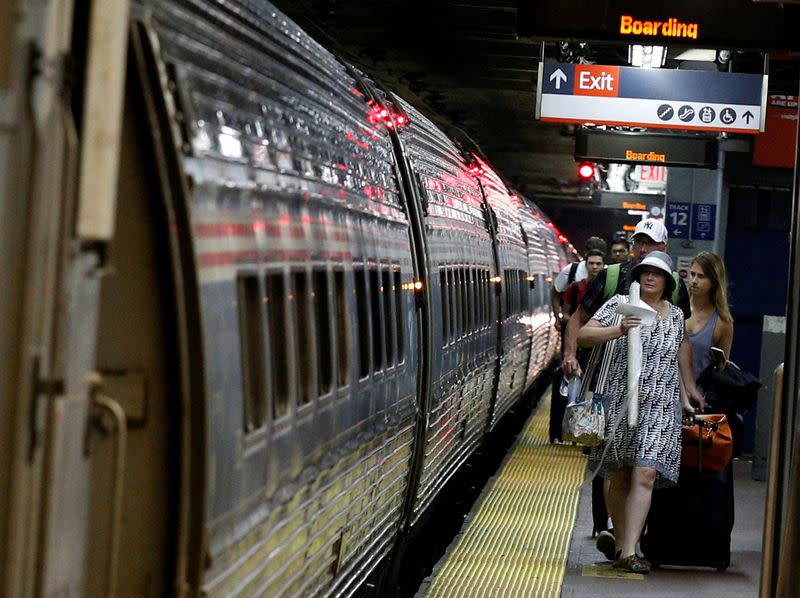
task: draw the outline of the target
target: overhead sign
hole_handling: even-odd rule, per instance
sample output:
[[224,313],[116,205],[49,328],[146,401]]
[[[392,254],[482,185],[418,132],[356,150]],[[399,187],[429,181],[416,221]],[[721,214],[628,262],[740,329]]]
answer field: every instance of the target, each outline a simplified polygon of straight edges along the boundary
[[716,168],[718,161],[718,142],[716,138],[684,135],[647,134],[587,129],[579,129],[576,133],[576,142],[575,153],[576,159],[617,163],[652,164],[663,166],[678,166],[708,168]]
[[605,190],[601,190],[593,193],[592,198],[593,203],[602,207],[631,210],[650,211],[655,207],[663,208],[664,202],[664,194],[655,194],[628,192],[617,192]]
[[688,239],[690,231],[691,205],[689,202],[681,202],[669,201],[666,205],[666,211],[665,224],[668,232],[669,238],[680,239]]
[[519,0],[517,14],[517,28],[519,35],[543,39],[593,41],[619,41],[630,44],[654,44],[768,50],[800,50],[800,6],[783,3],[768,3],[749,0],[633,0]]
[[[620,125],[679,130],[718,131],[755,134],[763,130],[765,108],[767,75],[627,67],[563,63],[547,61],[540,64],[537,90],[536,117],[544,121]],[[659,160],[653,158],[641,161],[654,162]]]

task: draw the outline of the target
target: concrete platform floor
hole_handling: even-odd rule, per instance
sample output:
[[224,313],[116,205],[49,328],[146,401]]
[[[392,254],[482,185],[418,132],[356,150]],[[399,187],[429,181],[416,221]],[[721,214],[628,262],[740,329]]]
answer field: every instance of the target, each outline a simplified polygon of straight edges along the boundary
[[[618,574],[595,548],[595,541],[591,537],[592,524],[591,513],[591,484],[585,483],[582,489],[577,520],[573,533],[562,590],[561,598],[642,596],[673,597],[701,596],[705,598],[757,598],[760,576],[761,552],[766,483],[751,480],[751,462],[739,459],[734,463],[736,516],[731,545],[731,565],[725,573],[705,568],[667,568],[655,570],[647,576]],[[687,532],[687,541],[691,541],[691,532]]]

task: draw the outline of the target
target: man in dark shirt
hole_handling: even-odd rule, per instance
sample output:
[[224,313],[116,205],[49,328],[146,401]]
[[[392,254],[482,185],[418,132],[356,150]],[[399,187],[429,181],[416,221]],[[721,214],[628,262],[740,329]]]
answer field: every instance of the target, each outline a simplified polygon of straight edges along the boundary
[[[581,303],[574,315],[570,318],[564,337],[562,369],[567,377],[572,377],[580,372],[580,367],[576,358],[577,338],[578,331],[605,302],[604,292],[607,273],[607,269],[599,273],[589,285]],[[632,268],[653,251],[666,251],[668,236],[662,220],[648,218],[637,223],[632,240],[631,259],[621,264],[616,290],[612,295],[617,294],[627,295],[631,280],[630,275]],[[678,305],[683,311],[685,318],[689,318],[691,314],[687,289],[681,278],[679,286]]]

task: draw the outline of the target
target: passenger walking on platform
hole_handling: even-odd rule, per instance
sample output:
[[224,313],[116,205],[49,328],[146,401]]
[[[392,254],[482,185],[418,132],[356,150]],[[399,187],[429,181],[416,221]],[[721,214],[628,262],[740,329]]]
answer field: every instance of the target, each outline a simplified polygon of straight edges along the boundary
[[[653,251],[666,251],[668,235],[662,220],[650,218],[638,222],[632,237],[632,247],[628,260],[620,264],[611,265],[597,275],[589,285],[583,300],[574,314],[570,319],[564,337],[562,367],[564,375],[571,377],[580,373],[581,368],[576,356],[578,331],[603,304],[607,299],[614,295],[628,295],[632,269]],[[600,527],[594,526],[600,533],[597,538],[597,548],[613,561],[615,540],[613,535]],[[679,278],[677,299],[673,299],[681,309],[686,319],[691,315],[688,292],[682,279]],[[701,405],[702,396],[696,392],[690,399]],[[609,273],[616,274],[617,278],[616,284],[609,280]],[[608,490],[606,479],[605,489],[606,503]]]
[[[570,319],[564,337],[562,369],[567,376],[571,377],[580,373],[580,367],[575,357],[577,347],[576,342],[578,330],[584,325],[608,298],[616,294],[627,295],[631,279],[632,269],[653,251],[665,252],[668,238],[666,229],[661,219],[647,218],[637,224],[632,238],[633,242],[631,256],[629,260],[618,265],[611,266],[600,272],[588,286],[585,296],[574,315]],[[690,318],[691,312],[687,288],[682,279],[679,280],[676,305],[683,311],[685,318]],[[606,289],[608,273],[616,269],[617,281],[613,289]]]
[[[564,267],[556,277],[551,288],[551,304],[557,323],[561,328],[562,334],[568,318],[564,318],[565,312],[563,308],[563,294],[570,284],[586,279],[588,275],[585,259],[578,262],[574,262]],[[600,251],[605,258],[607,250],[607,243],[601,238],[596,236],[592,236],[585,242],[585,256],[591,251]]]
[[575,311],[585,295],[589,283],[603,270],[605,263],[605,254],[600,250],[589,250],[586,254],[585,259],[587,274],[585,279],[574,282],[566,288],[562,296],[562,307],[563,313],[562,319],[565,323],[568,323],[569,318]]
[[726,269],[723,262],[715,253],[701,252],[691,261],[689,293],[690,291],[691,317],[686,321],[687,333],[692,344],[693,372],[696,381],[712,360],[710,350],[712,346],[720,348],[724,353],[723,369],[731,351],[733,336],[733,320],[728,306]]
[[630,247],[629,242],[625,239],[620,237],[611,242],[610,257],[609,263],[613,264],[622,263],[630,259]]
[[[563,335],[569,318],[562,302],[563,294],[571,284],[586,279],[588,273],[585,259],[568,265],[557,275],[551,288],[551,303],[558,328],[563,340]],[[552,383],[549,428],[549,438],[551,443],[562,440],[562,422],[566,404],[566,395],[561,392],[567,388],[562,386],[564,379],[561,369],[555,370]],[[605,257],[607,247],[605,241],[598,237],[591,237],[586,241],[585,248],[586,255],[590,252],[598,251]]]
[[657,315],[653,324],[641,328],[642,366],[640,382],[638,426],[630,427],[625,412],[627,401],[627,331],[641,324],[641,318],[628,315],[616,326],[616,309],[623,297],[615,295],[606,301],[577,335],[578,346],[592,347],[618,338],[611,362],[605,390],[606,428],[605,446],[593,448],[590,460],[610,481],[608,502],[616,537],[614,567],[630,572],[648,573],[651,565],[636,554],[635,549],[649,510],[653,487],[672,486],[677,482],[680,464],[681,408],[692,411],[688,396],[680,390],[679,371],[689,396],[698,396],[692,374],[689,342],[685,335],[684,316],[681,310],[669,301],[676,283],[672,275],[672,261],[665,252],[652,252],[630,271],[632,280],[639,281],[641,300],[655,310]]

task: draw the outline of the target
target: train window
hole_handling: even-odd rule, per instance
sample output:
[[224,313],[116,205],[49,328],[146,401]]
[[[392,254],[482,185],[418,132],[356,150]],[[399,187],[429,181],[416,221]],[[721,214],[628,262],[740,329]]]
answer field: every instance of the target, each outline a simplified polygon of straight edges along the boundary
[[492,324],[491,320],[494,312],[493,307],[495,304],[493,301],[493,292],[491,277],[491,272],[487,270],[484,275],[485,278],[484,283],[484,294],[487,311],[487,326]]
[[527,313],[531,311],[531,296],[532,290],[528,278],[528,274],[524,271],[520,271],[519,275],[520,279],[520,293],[522,310]]
[[261,296],[257,275],[240,273],[237,279],[237,298],[239,317],[239,330],[241,355],[243,422],[245,431],[249,432],[261,427],[265,423],[266,404],[265,353],[264,324],[261,303]]
[[289,365],[290,361],[287,354],[289,347],[287,340],[287,322],[285,308],[286,290],[282,271],[266,274],[266,296],[269,325],[269,334],[271,354],[271,366],[272,412],[273,418],[277,419],[287,414],[289,405]]
[[345,281],[345,273],[341,270],[333,270],[334,295],[336,326],[337,368],[337,385],[340,387],[347,385],[349,381],[350,371],[350,356],[349,333],[348,304]]
[[488,307],[486,303],[485,294],[485,271],[482,269],[478,269],[478,277],[476,291],[478,304],[479,320],[479,324],[481,328],[485,327],[487,324],[487,319],[486,311]]
[[448,273],[446,268],[440,268],[440,285],[441,293],[442,315],[442,341],[443,345],[447,345],[449,343],[451,331],[449,296],[448,279]]
[[479,327],[479,317],[477,313],[478,306],[477,301],[477,294],[478,290],[477,283],[477,268],[469,268],[469,294],[470,316],[470,324],[471,330],[477,330]]
[[366,280],[366,270],[362,267],[358,267],[354,269],[355,288],[358,320],[357,324],[359,341],[359,378],[364,378],[368,376],[370,372],[369,320],[367,291]]
[[297,340],[298,402],[301,405],[309,403],[313,398],[316,384],[313,369],[316,354],[313,350],[311,333],[312,329],[311,324],[309,302],[311,298],[307,273],[306,271],[294,271],[292,275],[294,286],[294,295],[290,298],[294,307],[293,311],[295,328],[295,335]]
[[469,295],[468,272],[468,268],[460,268],[461,280],[461,303],[463,327],[462,336],[471,331],[469,305]]
[[313,287],[315,325],[317,344],[318,392],[321,397],[331,391],[333,381],[331,336],[330,331],[330,298],[328,278],[328,274],[326,270],[314,269],[313,274]]
[[370,300],[372,327],[373,368],[377,371],[384,368],[385,363],[385,358],[381,327],[382,315],[380,307],[380,280],[379,271],[374,267],[369,269]]
[[462,306],[462,296],[463,292],[462,283],[462,268],[453,268],[454,280],[454,306],[457,317],[455,338],[458,339],[462,337],[464,332],[464,319],[465,315]]
[[383,305],[383,327],[385,342],[387,367],[395,363],[395,342],[394,335],[396,322],[392,315],[392,308],[391,304],[392,298],[392,282],[391,273],[387,266],[381,269],[381,285]]
[[457,313],[455,299],[455,274],[454,269],[448,267],[446,271],[447,283],[447,295],[449,319],[449,329],[448,342],[452,342],[457,337]]
[[503,270],[503,277],[504,297],[505,313],[506,317],[511,314],[511,300],[510,285],[509,274],[507,270]]
[[397,332],[397,347],[398,363],[403,363],[405,357],[404,348],[405,337],[404,336],[404,304],[402,290],[402,277],[399,268],[394,270],[394,288]]

